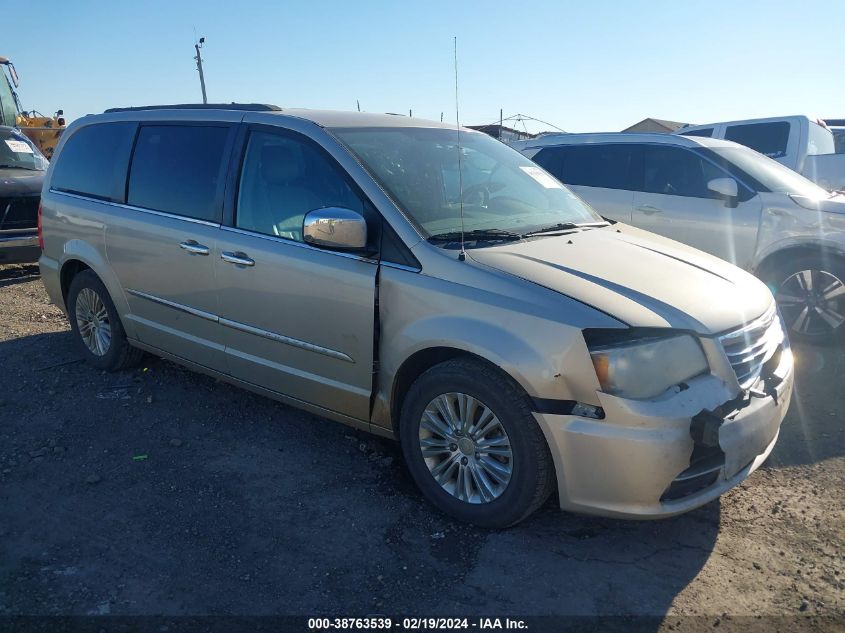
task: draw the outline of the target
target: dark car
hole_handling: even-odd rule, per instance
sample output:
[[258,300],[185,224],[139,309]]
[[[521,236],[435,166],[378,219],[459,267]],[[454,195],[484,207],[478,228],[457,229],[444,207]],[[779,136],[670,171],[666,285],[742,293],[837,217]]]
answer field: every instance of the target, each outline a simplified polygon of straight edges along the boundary
[[37,233],[37,218],[41,189],[48,162],[33,143],[15,128],[0,126],[0,264],[36,262],[40,255]]

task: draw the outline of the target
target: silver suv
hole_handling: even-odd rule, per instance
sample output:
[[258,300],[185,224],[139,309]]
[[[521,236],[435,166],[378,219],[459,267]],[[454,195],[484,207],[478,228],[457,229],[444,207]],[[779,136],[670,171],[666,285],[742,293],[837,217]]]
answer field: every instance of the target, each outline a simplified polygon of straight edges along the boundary
[[73,122],[62,138],[42,192],[43,280],[53,301],[66,309],[79,348],[93,366],[111,371],[129,367],[146,351],[354,427],[399,440],[411,475],[427,498],[444,512],[483,526],[508,526],[528,516],[556,489],[562,508],[621,517],[659,517],[682,513],[717,497],[762,464],[775,444],[793,387],[792,356],[770,291],[754,277],[719,259],[631,227],[606,222],[550,175],[515,151],[481,133],[406,117],[230,105],[144,108],[112,111]]
[[702,137],[661,134],[604,133],[548,135],[513,145],[557,177],[603,215],[669,237],[722,258],[756,274],[771,287],[792,334],[807,340],[828,341],[845,333],[845,194],[826,191],[800,174],[751,149],[730,141]]

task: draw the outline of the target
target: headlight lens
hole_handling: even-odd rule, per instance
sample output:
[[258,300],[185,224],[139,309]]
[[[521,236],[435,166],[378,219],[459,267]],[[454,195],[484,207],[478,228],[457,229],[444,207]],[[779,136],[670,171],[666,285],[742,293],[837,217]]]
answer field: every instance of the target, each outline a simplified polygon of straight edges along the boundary
[[659,395],[671,386],[708,371],[708,363],[698,342],[691,335],[678,335],[670,338],[646,339],[612,347],[598,347],[591,350],[592,361],[601,387],[604,392],[631,399],[645,399]]

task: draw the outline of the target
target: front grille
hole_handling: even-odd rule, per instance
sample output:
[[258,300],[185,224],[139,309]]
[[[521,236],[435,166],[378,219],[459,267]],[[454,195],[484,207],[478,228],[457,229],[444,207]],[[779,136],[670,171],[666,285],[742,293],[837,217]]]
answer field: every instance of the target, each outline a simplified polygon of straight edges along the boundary
[[36,195],[17,197],[0,197],[0,230],[29,229],[33,229],[37,227],[37,212],[40,196]]
[[773,305],[764,315],[740,328],[721,336],[719,340],[736,375],[741,388],[747,389],[756,383],[766,362],[773,357],[782,346],[785,338],[779,317]]

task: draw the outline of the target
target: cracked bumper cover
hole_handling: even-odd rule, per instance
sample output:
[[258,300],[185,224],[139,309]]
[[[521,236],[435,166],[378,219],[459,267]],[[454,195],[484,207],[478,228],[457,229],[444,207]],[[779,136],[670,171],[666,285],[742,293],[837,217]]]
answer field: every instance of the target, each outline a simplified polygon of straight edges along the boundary
[[736,396],[720,378],[710,374],[688,381],[688,389],[673,391],[653,401],[626,400],[602,393],[598,394],[606,417],[600,420],[568,415],[536,413],[536,418],[547,438],[555,463],[561,509],[613,517],[646,519],[667,517],[683,513],[711,501],[743,480],[764,462],[776,443],[781,423],[789,406],[793,382],[792,353],[786,353],[773,373],[779,382],[768,395],[752,395],[738,412],[727,415],[718,429],[718,444],[724,454],[724,461],[713,483],[685,497],[672,500],[660,500],[675,478],[689,467],[694,444],[690,431],[693,418],[703,411],[717,411]]

